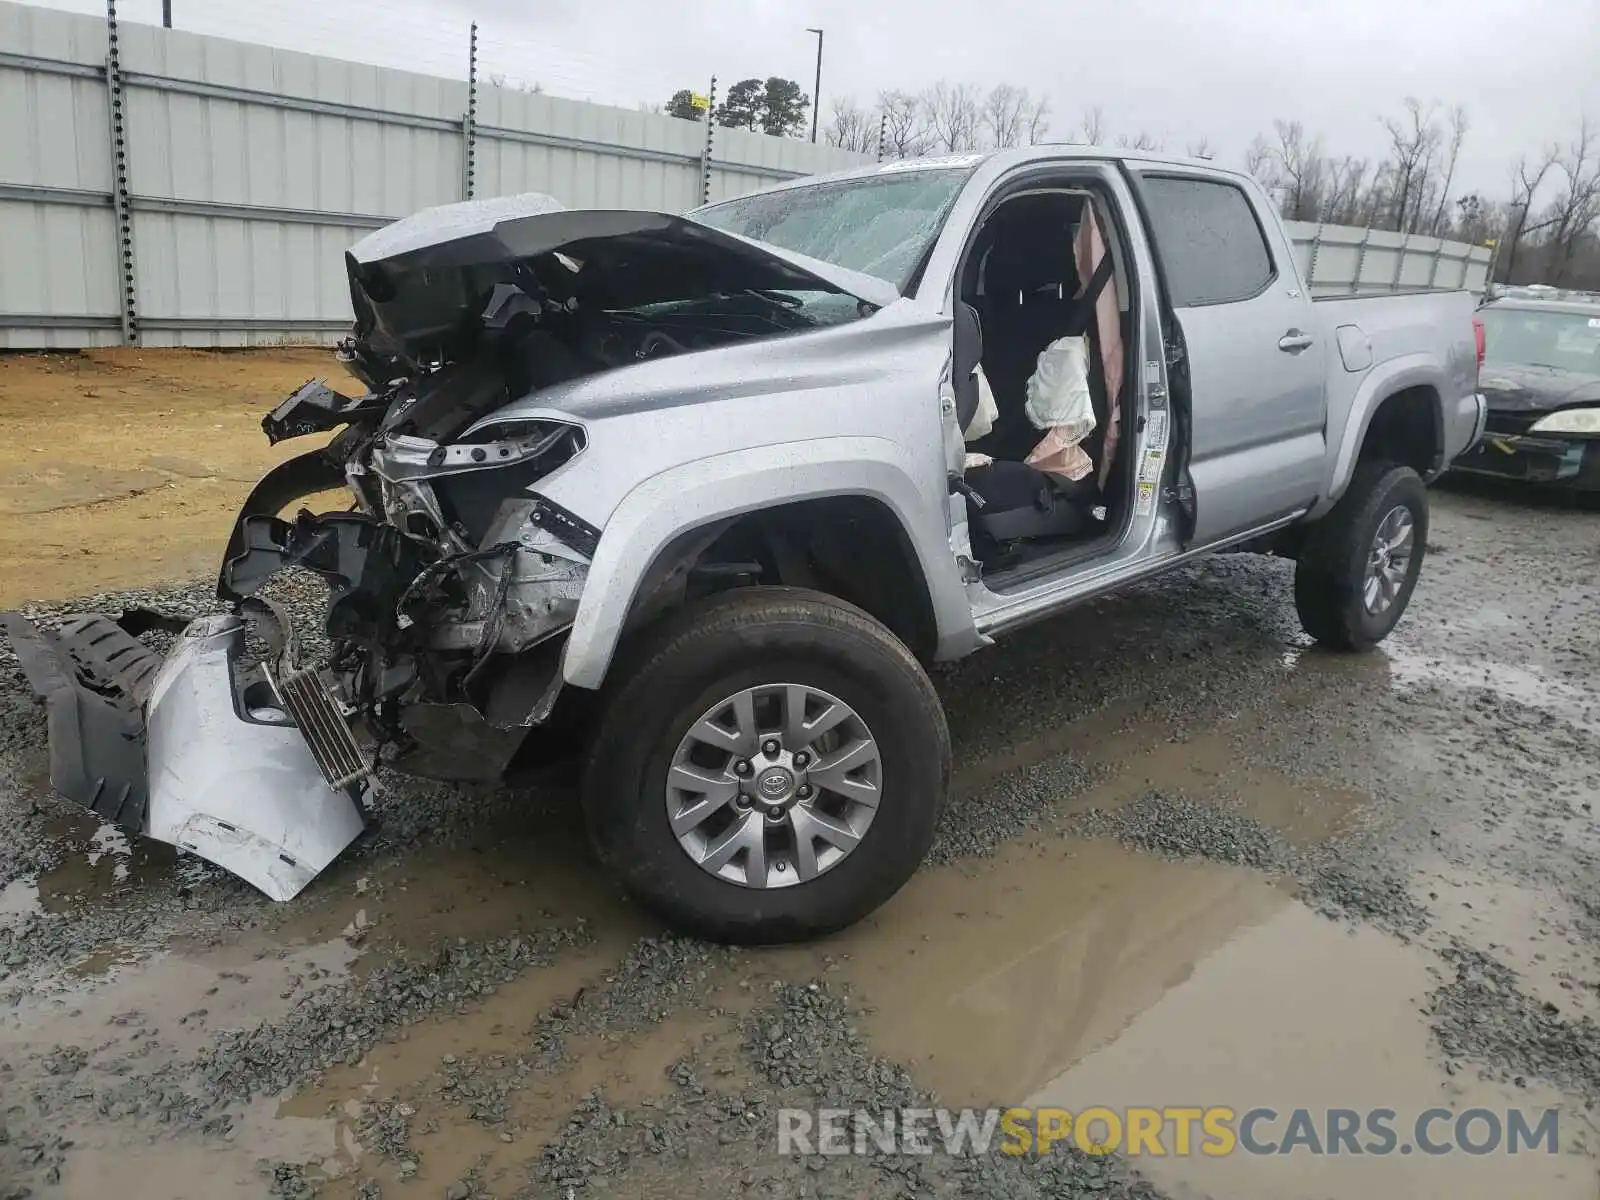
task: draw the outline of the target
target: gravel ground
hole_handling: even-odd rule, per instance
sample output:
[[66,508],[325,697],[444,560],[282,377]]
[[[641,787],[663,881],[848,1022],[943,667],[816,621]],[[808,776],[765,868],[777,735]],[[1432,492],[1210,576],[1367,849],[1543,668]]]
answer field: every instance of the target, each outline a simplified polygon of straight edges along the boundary
[[[1158,1197],[1156,1189],[1131,1176],[1120,1160],[1069,1151],[1050,1156],[1012,1158],[966,1153],[920,1157],[877,1154],[840,1158],[820,1153],[774,1157],[759,1137],[736,1135],[730,1129],[759,1134],[771,1129],[778,1109],[835,1108],[873,1112],[933,1106],[937,1099],[917,1086],[904,1068],[873,1054],[859,1032],[852,1004],[822,981],[774,984],[768,1002],[742,1021],[742,1052],[759,1083],[736,1091],[705,1084],[693,1060],[678,1060],[668,1071],[672,1092],[632,1111],[610,1106],[599,1091],[587,1096],[533,1167],[529,1198],[569,1187],[594,1196],[650,1194],[671,1187],[677,1194],[838,1197],[886,1196],[958,1196],[1000,1200],[1089,1195],[1125,1200]],[[690,1163],[687,1173],[673,1159]]]
[[[1184,1183],[1109,1156],[781,1156],[774,1152],[777,1108],[914,1106],[933,1103],[925,1066],[1068,1002],[963,1017],[922,1053],[892,1061],[873,1038],[986,978],[977,961],[904,985],[991,909],[1017,904],[1060,917],[992,961],[1032,961],[1048,946],[1080,947],[1073,909],[1098,892],[1022,892],[1029,856],[1067,845],[1089,879],[1107,842],[1120,843],[1173,888],[1194,876],[1277,886],[1328,918],[1402,941],[1432,982],[1415,996],[1433,1042],[1416,1068],[1445,1080],[1485,1077],[1520,1094],[1551,1087],[1578,1109],[1598,1096],[1593,1002],[1600,996],[1600,902],[1592,805],[1600,790],[1599,516],[1512,497],[1437,490],[1429,557],[1411,615],[1380,653],[1345,659],[1310,648],[1287,600],[1291,565],[1248,555],[1221,556],[1039,627],[936,673],[955,741],[958,783],[927,872],[879,917],[819,948],[756,954],[663,935],[589,869],[564,781],[491,791],[385,778],[379,828],[292,906],[274,906],[221,872],[163,849],[109,838],[41,787],[43,721],[4,644],[0,651],[0,1030],[0,1195],[81,1195],[105,1144],[141,1146],[128,1161],[160,1179],[165,1154],[225,1147],[238,1179],[216,1178],[206,1195],[540,1197],[730,1194],[833,1196],[1155,1196]],[[256,1107],[284,1095],[340,1113],[349,1147],[296,1151],[258,1133]],[[204,582],[29,608],[40,619],[138,605],[187,616],[213,607]],[[941,1098],[952,1104],[1020,1104],[1041,1077],[1022,1079]],[[321,610],[320,585],[290,580],[280,597],[308,630]],[[1156,971],[1181,991],[1193,956]],[[1095,960],[1111,987],[1126,964]],[[1101,1042],[1060,1051],[1067,1066]],[[1142,999],[1106,1037],[1140,1016]]]
[[1454,967],[1454,978],[1430,995],[1429,1008],[1438,1042],[1449,1059],[1452,1072],[1460,1061],[1480,1064],[1523,1087],[1529,1075],[1554,1082],[1593,1103],[1600,1099],[1600,1026],[1591,1018],[1563,1019],[1556,1004],[1531,998],[1521,990],[1516,972],[1477,949],[1457,943],[1442,950],[1442,957]]
[[1068,824],[1071,831],[1085,837],[1109,837],[1133,849],[1171,860],[1203,859],[1252,869],[1294,880],[1298,897],[1326,917],[1371,922],[1404,939],[1427,926],[1426,911],[1412,900],[1404,884],[1369,841],[1358,849],[1354,843],[1321,843],[1308,848],[1297,847],[1280,832],[1224,803],[1201,802],[1185,795],[1151,791],[1113,809],[1088,809]]

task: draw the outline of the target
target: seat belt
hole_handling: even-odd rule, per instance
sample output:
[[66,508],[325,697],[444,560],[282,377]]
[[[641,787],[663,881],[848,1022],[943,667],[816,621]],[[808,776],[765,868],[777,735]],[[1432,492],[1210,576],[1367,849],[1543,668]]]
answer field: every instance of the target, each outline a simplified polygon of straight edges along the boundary
[[1100,294],[1108,283],[1114,272],[1114,263],[1109,251],[1103,257],[1082,295],[1074,299],[1069,320],[1069,328],[1083,332],[1087,330],[1089,321]]

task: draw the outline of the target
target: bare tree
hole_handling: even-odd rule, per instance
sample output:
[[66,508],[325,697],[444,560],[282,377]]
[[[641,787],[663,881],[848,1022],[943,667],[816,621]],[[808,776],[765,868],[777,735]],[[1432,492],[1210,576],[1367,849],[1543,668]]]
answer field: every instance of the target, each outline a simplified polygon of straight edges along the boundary
[[995,86],[981,102],[980,118],[991,144],[997,148],[1010,148],[1020,144],[1023,133],[1023,108],[1028,99],[1027,91],[1003,82]]
[[827,125],[824,131],[824,139],[829,145],[852,151],[865,152],[874,149],[878,134],[877,122],[849,97],[833,101]]
[[1520,244],[1529,231],[1528,223],[1536,197],[1562,154],[1560,145],[1552,144],[1545,147],[1539,159],[1531,160],[1525,155],[1520,157],[1514,171],[1511,208],[1503,249],[1505,254],[1503,280],[1511,281]]
[[1199,139],[1187,145],[1186,152],[1190,158],[1209,161],[1215,158],[1216,154],[1208,138],[1203,136]]
[[504,73],[490,73],[487,77],[489,84],[507,90],[516,91],[534,95],[543,94],[545,90],[542,82],[509,77]]
[[1163,148],[1160,141],[1147,132],[1141,131],[1131,138],[1127,135],[1119,135],[1116,140],[1118,146],[1125,149],[1150,152],[1159,151]]
[[883,124],[884,145],[882,151],[884,158],[902,159],[921,156],[929,150],[931,141],[920,97],[904,91],[888,90],[879,93],[878,103]]
[[1439,142],[1439,132],[1433,121],[1433,104],[1425,108],[1414,96],[1404,99],[1405,119],[1380,118],[1380,122],[1390,138],[1395,181],[1394,204],[1391,217],[1395,231],[1414,232],[1420,196],[1426,190],[1425,186]]
[[1024,105],[1022,113],[1022,123],[1027,145],[1037,145],[1048,136],[1051,112],[1050,104],[1047,98],[1042,95],[1031,99]]
[[944,81],[940,81],[922,95],[922,105],[935,145],[949,153],[968,152],[978,148],[979,107],[975,91],[969,84],[952,85]]
[[1456,211],[1452,233],[1458,240],[1476,245],[1484,243],[1491,238],[1503,219],[1496,206],[1486,202],[1478,193],[1469,193],[1456,200],[1453,207]]
[[1270,190],[1274,180],[1274,163],[1272,147],[1262,135],[1258,134],[1252,140],[1245,153],[1245,170],[1262,185]]
[[1398,178],[1395,163],[1388,161],[1378,163],[1374,169],[1370,183],[1360,196],[1353,223],[1362,226],[1376,228],[1391,221],[1398,189]]
[[1307,135],[1300,121],[1275,121],[1277,143],[1270,150],[1274,178],[1273,185],[1279,194],[1280,206],[1284,216],[1292,220],[1320,220],[1324,208],[1327,165],[1320,137]]
[[1450,133],[1444,176],[1430,228],[1432,235],[1442,237],[1448,228],[1447,215],[1451,191],[1462,145],[1469,126],[1467,111],[1463,105],[1457,104],[1451,110],[1448,118]]
[[1345,156],[1340,160],[1330,165],[1328,172],[1328,195],[1323,219],[1332,223],[1350,224],[1356,221],[1361,211],[1369,166],[1367,160]]
[[980,118],[989,143],[996,148],[1007,148],[1038,143],[1048,130],[1049,102],[1044,96],[1035,97],[1028,89],[1000,83],[983,98],[980,108]]
[[1078,139],[1083,144],[1098,146],[1104,144],[1106,137],[1106,130],[1103,109],[1097,105],[1084,110],[1080,125],[1081,135]]
[[1321,139],[1291,120],[1274,122],[1275,139],[1257,136],[1245,153],[1245,165],[1274,196],[1286,217],[1447,237],[1475,244],[1497,240],[1494,279],[1504,282],[1541,281],[1600,290],[1600,119],[1582,119],[1571,141],[1552,143],[1517,160],[1510,179],[1509,200],[1497,200],[1480,192],[1457,194],[1462,150],[1471,126],[1464,106],[1426,105],[1408,97],[1402,115],[1379,119],[1389,136],[1389,153],[1380,161],[1324,154]]
[[1600,212],[1600,165],[1595,144],[1596,131],[1586,115],[1580,122],[1577,136],[1560,158],[1557,164],[1564,177],[1563,191],[1559,194],[1552,210],[1550,243],[1553,251],[1551,266],[1554,284],[1565,282],[1577,243],[1589,234]]

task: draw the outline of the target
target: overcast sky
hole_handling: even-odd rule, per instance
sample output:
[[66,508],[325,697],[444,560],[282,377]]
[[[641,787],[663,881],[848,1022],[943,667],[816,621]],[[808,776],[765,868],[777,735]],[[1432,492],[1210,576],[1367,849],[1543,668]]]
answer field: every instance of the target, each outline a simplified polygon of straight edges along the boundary
[[[1404,96],[1466,105],[1472,122],[1459,175],[1462,186],[1503,196],[1514,157],[1553,139],[1570,140],[1584,111],[1600,122],[1600,0],[1238,0],[1214,5],[1188,0],[1108,0],[1100,5],[1047,0],[272,0],[172,0],[177,27],[437,73],[464,74],[466,23],[479,21],[484,70],[541,81],[550,93],[633,107],[718,75],[721,87],[746,76],[788,75],[811,91],[816,40],[805,27],[824,27],[823,118],[832,98],[845,93],[866,104],[883,87],[918,89],[941,79],[987,86],[1006,81],[1049,95],[1053,136],[1066,137],[1087,106],[1100,105],[1112,134],[1148,131],[1175,151],[1205,136],[1227,164],[1238,166],[1253,134],[1271,131],[1273,118],[1297,119],[1324,136],[1330,152],[1380,156],[1386,143],[1377,117],[1398,110]],[[122,19],[159,22],[160,0],[119,0]],[[104,13],[100,0],[44,0],[49,6]]]

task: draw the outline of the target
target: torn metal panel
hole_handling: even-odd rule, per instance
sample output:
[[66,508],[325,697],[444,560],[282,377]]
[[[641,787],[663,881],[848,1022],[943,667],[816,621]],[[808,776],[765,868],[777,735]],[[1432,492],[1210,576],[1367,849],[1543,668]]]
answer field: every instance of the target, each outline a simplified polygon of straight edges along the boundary
[[290,900],[360,835],[366,825],[355,786],[331,789],[309,747],[270,688],[236,688],[234,664],[243,643],[245,624],[238,616],[203,617],[190,625],[156,677],[147,706],[149,777],[149,835],[195,853],[246,880],[275,900]]
[[0,616],[26,679],[46,703],[50,757],[50,780],[56,791],[128,831],[142,833],[148,800],[141,707],[161,658],[109,617],[93,614],[73,618],[54,634],[13,611]]

